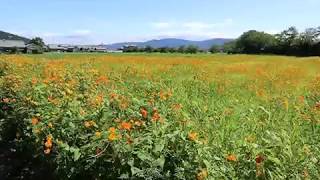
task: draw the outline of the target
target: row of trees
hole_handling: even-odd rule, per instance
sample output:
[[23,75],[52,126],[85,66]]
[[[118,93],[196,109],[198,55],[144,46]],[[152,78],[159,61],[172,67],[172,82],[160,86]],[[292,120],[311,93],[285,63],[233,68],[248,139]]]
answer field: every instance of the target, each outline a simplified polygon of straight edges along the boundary
[[320,55],[320,27],[316,28],[307,28],[304,32],[300,32],[294,27],[290,27],[289,29],[285,30],[278,34],[273,35],[263,32],[253,30],[243,33],[239,38],[232,42],[225,44],[222,48],[224,52],[231,53],[259,54],[279,54],[284,55],[307,56],[315,56]]
[[135,46],[131,46],[125,47],[123,48],[123,52],[142,52],[151,53],[155,52],[162,53],[181,53],[194,54],[199,52],[203,52],[203,50],[200,50],[197,46],[191,45],[187,46],[181,46],[178,48],[162,47],[158,48],[154,48],[150,46],[145,46],[147,47],[142,48]]

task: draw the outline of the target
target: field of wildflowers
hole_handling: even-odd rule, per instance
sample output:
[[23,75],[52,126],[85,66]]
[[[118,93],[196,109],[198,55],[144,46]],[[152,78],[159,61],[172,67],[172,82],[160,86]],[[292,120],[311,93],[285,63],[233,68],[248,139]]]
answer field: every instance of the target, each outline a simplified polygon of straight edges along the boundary
[[320,175],[320,58],[301,58],[277,56],[221,55],[156,55],[136,54],[130,55],[47,54],[38,56],[24,55],[0,56],[0,129],[2,141],[14,140],[17,147],[48,165],[58,178],[111,179],[228,179],[317,179]]

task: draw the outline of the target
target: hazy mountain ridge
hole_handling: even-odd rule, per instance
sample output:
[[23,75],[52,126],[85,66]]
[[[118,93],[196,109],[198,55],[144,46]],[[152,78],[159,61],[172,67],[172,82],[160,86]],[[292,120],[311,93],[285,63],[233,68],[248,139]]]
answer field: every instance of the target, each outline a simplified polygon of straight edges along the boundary
[[13,34],[6,32],[0,30],[0,40],[21,40],[27,43],[28,41],[29,43],[30,39],[23,37]]
[[126,45],[135,45],[139,47],[151,46],[151,47],[155,48],[166,47],[177,48],[181,46],[185,46],[192,45],[198,46],[201,49],[208,49],[213,45],[222,45],[233,40],[233,39],[222,38],[218,38],[201,41],[194,41],[182,39],[172,38],[166,38],[168,39],[152,40],[144,42],[129,42],[117,43],[105,45],[107,48],[112,49],[118,49]]
[[[195,41],[182,39],[174,38],[166,38],[164,39],[155,40],[151,40],[143,42],[123,42],[111,44],[108,44],[104,45],[106,48],[114,50],[121,48],[126,45],[135,45],[139,47],[143,47],[150,46],[154,48],[166,47],[175,48],[182,46],[194,45],[200,47],[198,48],[206,50],[208,49],[213,45],[222,45],[233,40],[233,39],[222,38],[218,38],[200,41]],[[0,40],[21,40],[27,43],[31,40],[30,39],[20,36],[9,33],[8,32],[0,31]]]

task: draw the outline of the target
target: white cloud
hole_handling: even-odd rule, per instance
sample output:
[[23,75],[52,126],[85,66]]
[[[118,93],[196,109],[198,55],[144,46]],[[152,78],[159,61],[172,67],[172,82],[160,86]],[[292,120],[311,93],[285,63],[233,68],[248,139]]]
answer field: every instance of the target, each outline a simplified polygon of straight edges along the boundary
[[212,23],[198,21],[176,22],[160,22],[152,23],[152,27],[156,29],[157,30],[156,35],[158,38],[172,37],[190,39],[196,40],[203,39],[221,37],[221,38],[225,37],[229,37],[224,33],[226,31],[225,30],[233,25],[233,20],[231,19],[226,19],[220,22]]
[[73,33],[77,35],[88,35],[92,33],[92,31],[91,30],[81,29],[79,30],[75,30]]
[[152,27],[157,29],[172,28],[182,28],[199,29],[216,28],[220,28],[229,26],[233,24],[233,20],[229,18],[230,19],[226,19],[220,22],[215,23],[211,23],[198,21],[177,22],[155,22],[151,23],[151,25]]

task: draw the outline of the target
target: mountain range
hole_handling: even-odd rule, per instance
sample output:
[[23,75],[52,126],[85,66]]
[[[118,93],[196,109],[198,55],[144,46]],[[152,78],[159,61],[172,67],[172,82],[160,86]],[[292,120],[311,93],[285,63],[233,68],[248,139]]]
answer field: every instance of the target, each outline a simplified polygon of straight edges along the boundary
[[[143,47],[150,46],[154,48],[168,47],[173,48],[177,48],[181,46],[185,46],[192,45],[198,46],[201,49],[207,50],[208,49],[213,45],[222,45],[233,40],[234,39],[218,38],[201,41],[194,41],[181,39],[173,38],[165,38],[167,39],[152,40],[144,42],[126,42],[110,44],[104,45],[107,49],[116,50],[126,45],[134,45],[142,48]],[[30,39],[16,35],[2,31],[0,31],[0,40],[21,40],[27,43],[28,41],[29,43]]]
[[30,39],[23,37],[17,35],[2,31],[0,31],[0,40],[21,40],[27,43],[28,41],[29,43]]
[[167,39],[153,40],[152,40],[144,42],[127,42],[117,43],[105,45],[106,48],[115,50],[120,48],[126,45],[134,45],[139,47],[143,47],[150,46],[154,48],[166,47],[175,48],[182,46],[194,45],[199,47],[200,49],[204,49],[204,50],[208,49],[213,45],[222,45],[228,42],[233,41],[233,39],[219,38],[212,39],[201,41],[194,41],[181,39],[173,38],[165,38]]

